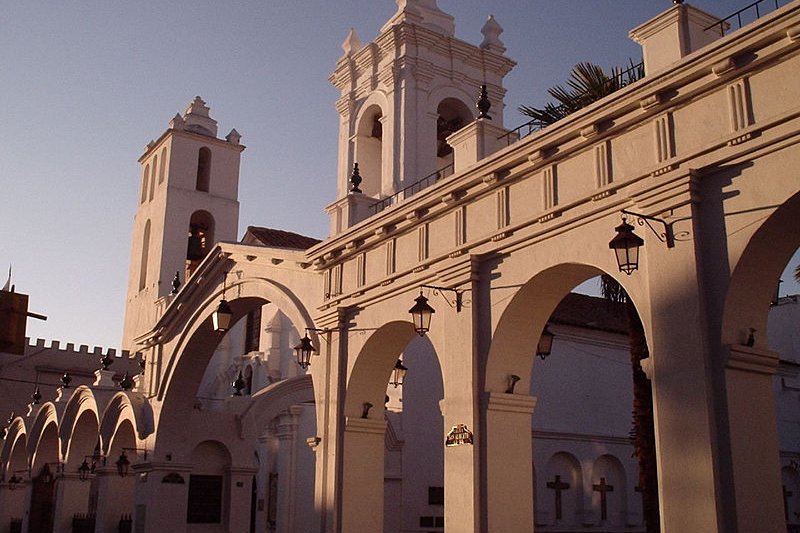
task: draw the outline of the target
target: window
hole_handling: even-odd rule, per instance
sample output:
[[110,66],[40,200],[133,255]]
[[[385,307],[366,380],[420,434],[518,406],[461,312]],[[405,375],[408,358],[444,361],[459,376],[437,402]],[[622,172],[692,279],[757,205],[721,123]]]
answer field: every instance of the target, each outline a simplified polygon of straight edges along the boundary
[[149,164],[145,166],[142,181],[142,185],[140,203],[144,203],[147,199],[148,187],[148,182],[149,178],[150,168]]
[[166,156],[166,147],[161,150],[161,160],[159,169],[158,180],[159,184],[163,182],[165,174]]
[[245,353],[259,350],[260,344],[261,317],[262,313],[262,307],[258,307],[246,315],[247,319],[245,333]]
[[139,291],[143,290],[146,287],[148,262],[151,225],[150,221],[148,220],[145,225],[142,241],[142,246],[140,270],[139,285]]
[[156,172],[158,165],[158,156],[156,155],[153,160],[152,173],[150,181],[149,197],[149,201],[153,201],[155,189],[156,182],[155,178]]
[[222,492],[223,494],[223,477],[218,475],[190,475],[188,495],[187,518],[187,523],[206,524],[221,523]]
[[205,192],[209,191],[210,182],[211,160],[212,155],[210,149],[204,147],[199,149],[198,158],[196,185],[196,190]]
[[436,486],[430,486],[428,489],[428,505],[444,505],[444,487]]

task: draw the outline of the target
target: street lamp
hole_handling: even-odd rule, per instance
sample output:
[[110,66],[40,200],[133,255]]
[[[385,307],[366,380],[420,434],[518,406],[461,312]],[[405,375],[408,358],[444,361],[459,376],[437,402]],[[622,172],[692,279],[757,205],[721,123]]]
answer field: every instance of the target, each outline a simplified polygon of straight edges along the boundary
[[415,300],[415,305],[408,311],[412,316],[415,331],[421,336],[424,336],[427,331],[429,331],[432,314],[436,311],[428,304],[428,300],[420,290],[420,295]]
[[131,448],[122,448],[122,451],[118,459],[115,463],[117,468],[118,475],[121,477],[125,477],[129,474],[130,461],[127,456],[126,451],[144,452],[144,459],[147,460],[147,449]]

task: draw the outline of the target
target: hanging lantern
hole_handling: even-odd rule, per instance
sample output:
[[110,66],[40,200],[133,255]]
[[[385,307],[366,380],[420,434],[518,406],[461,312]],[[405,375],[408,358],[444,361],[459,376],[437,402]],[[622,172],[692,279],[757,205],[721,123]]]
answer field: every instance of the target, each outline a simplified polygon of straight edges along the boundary
[[294,347],[296,354],[297,363],[301,368],[306,369],[310,366],[311,355],[316,351],[307,333],[301,338],[300,343]]
[[86,481],[88,478],[90,473],[93,469],[88,463],[88,462],[85,458],[81,465],[80,465],[78,469],[79,475],[79,479],[82,481]]
[[543,360],[547,358],[551,353],[554,336],[546,324],[545,327],[541,335],[537,345],[536,355],[540,357]]
[[227,301],[222,298],[217,308],[212,315],[213,326],[215,331],[218,332],[223,333],[229,330],[233,314],[233,313]]
[[435,311],[428,303],[428,299],[420,291],[420,295],[415,300],[415,304],[409,311],[412,316],[415,331],[421,336],[424,336],[429,329],[432,315]]
[[119,476],[124,477],[128,475],[130,464],[130,462],[124,450],[123,450],[119,458],[116,462],[117,471]]
[[391,378],[389,383],[396,388],[404,384],[404,379],[408,369],[405,367],[400,359],[398,359],[392,371]]
[[620,271],[630,275],[633,271],[638,269],[639,257],[639,248],[644,245],[644,241],[633,232],[634,227],[627,223],[624,217],[622,223],[614,230],[618,233],[609,243],[609,248],[615,251],[618,266]]

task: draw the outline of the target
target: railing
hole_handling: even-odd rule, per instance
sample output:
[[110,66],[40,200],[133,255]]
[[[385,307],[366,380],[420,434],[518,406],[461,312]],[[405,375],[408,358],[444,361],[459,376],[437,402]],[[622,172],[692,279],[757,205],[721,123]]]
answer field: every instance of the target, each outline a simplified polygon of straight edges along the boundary
[[762,7],[761,6],[762,3],[769,3],[767,7],[774,5],[773,11],[779,8],[779,0],[758,0],[705,28],[704,31],[707,31],[713,28],[718,28],[721,35],[725,36],[725,25],[727,23],[735,18],[737,23],[736,30],[740,29],[743,25],[748,23],[748,21],[743,22],[743,17],[741,16],[751,10],[755,10],[755,17],[751,20],[756,20],[762,16],[761,11]]
[[[562,103],[549,109],[554,117],[564,118],[570,114],[644,77],[644,60],[625,69],[612,69],[612,73],[602,86],[591,92],[585,92],[577,95],[568,102]],[[539,119],[533,119],[499,137],[498,140],[505,139],[508,145],[546,127],[554,122],[543,121]]]
[[452,163],[420,179],[391,196],[385,198],[375,203],[370,206],[373,215],[378,213],[386,208],[410,197],[440,180],[452,174],[454,169],[454,164]]

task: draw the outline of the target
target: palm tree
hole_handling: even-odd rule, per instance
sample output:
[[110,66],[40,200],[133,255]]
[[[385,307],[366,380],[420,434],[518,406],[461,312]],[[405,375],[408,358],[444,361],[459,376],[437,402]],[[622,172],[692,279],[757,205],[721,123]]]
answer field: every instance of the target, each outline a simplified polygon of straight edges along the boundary
[[[643,325],[634,305],[624,289],[615,279],[608,275],[601,275],[601,291],[606,300],[624,308],[628,323],[633,386],[632,426],[630,434],[639,468],[639,486],[643,499],[643,511],[647,532],[655,533],[661,530],[658,504],[658,488],[652,394],[652,386],[641,366],[641,361],[649,356]],[[520,112],[531,117],[534,125],[545,127],[639,79],[644,76],[643,67],[632,63],[627,71],[613,70],[611,75],[607,75],[600,66],[589,63],[580,63],[573,68],[566,86],[555,86],[547,91],[556,103],[548,103],[542,108],[523,106],[519,108]],[[800,266],[795,273],[800,278]]]

